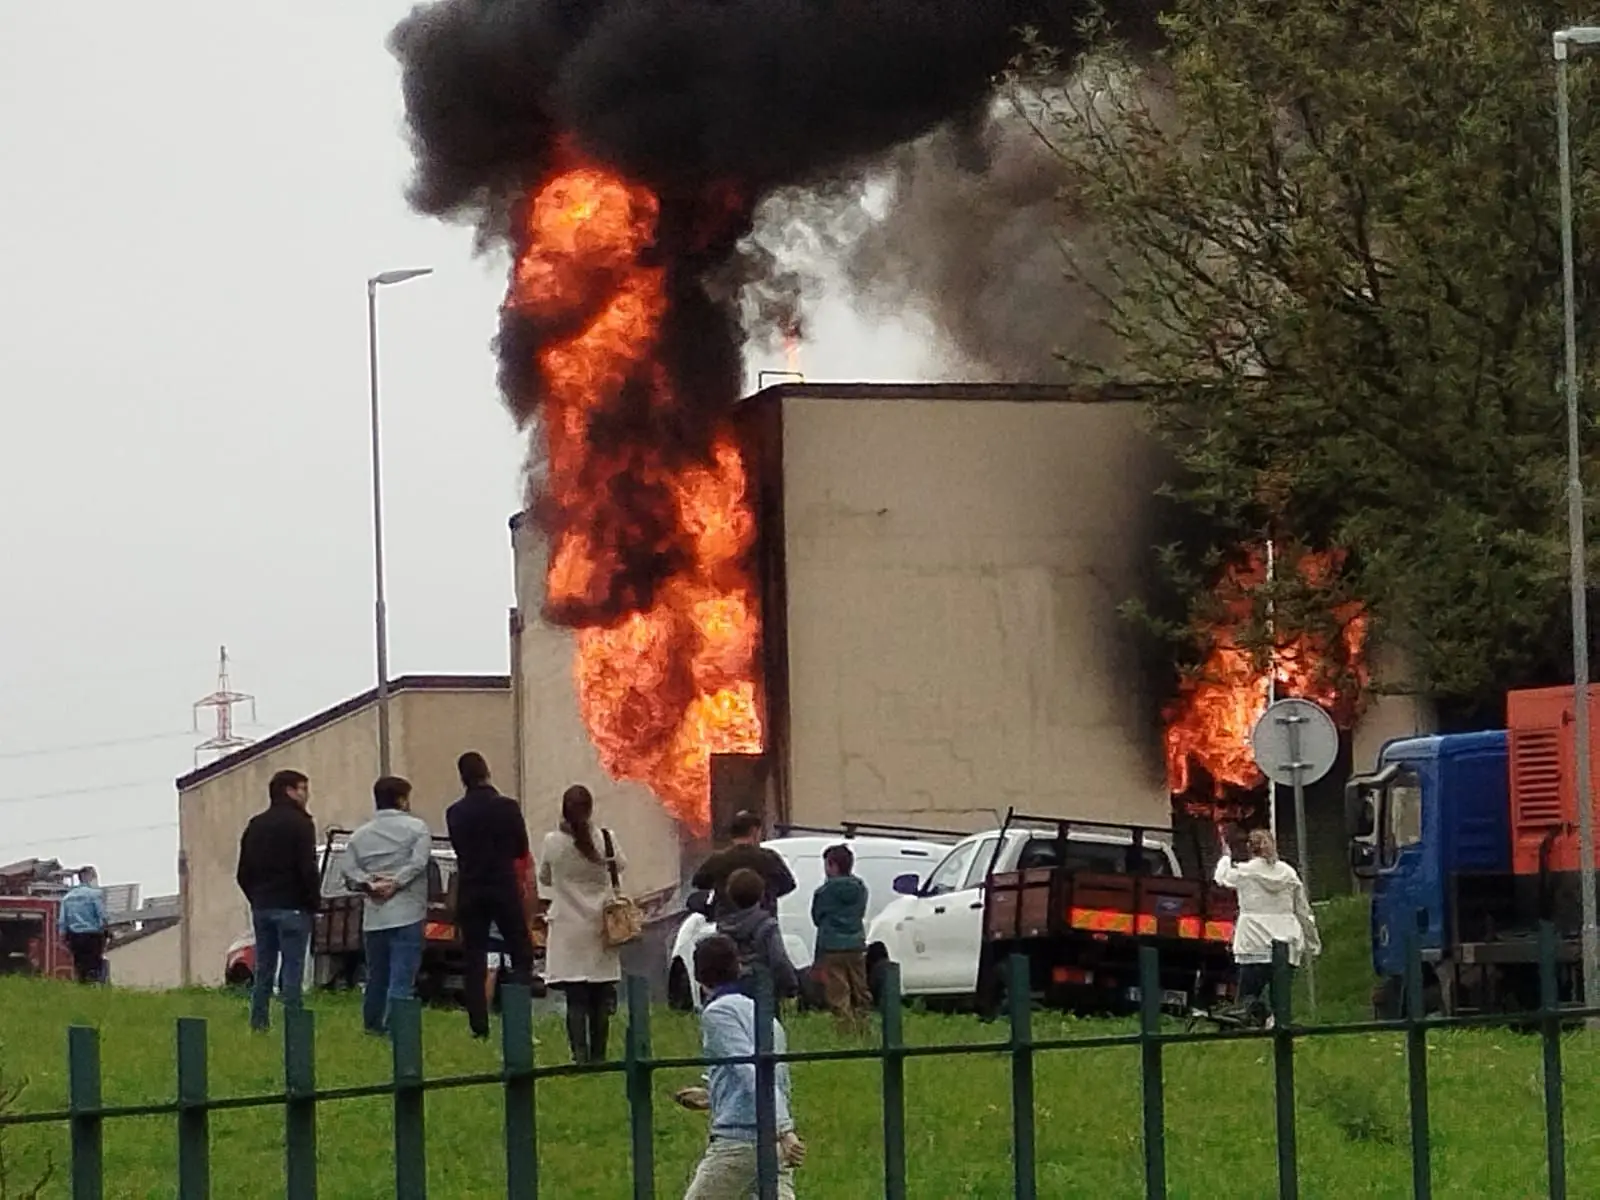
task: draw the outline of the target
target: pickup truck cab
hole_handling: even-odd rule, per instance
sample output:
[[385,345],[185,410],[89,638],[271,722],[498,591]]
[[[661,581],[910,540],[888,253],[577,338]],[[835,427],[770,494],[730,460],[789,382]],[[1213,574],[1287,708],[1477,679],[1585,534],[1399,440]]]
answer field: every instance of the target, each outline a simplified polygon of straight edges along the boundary
[[923,882],[906,875],[892,884],[899,895],[870,922],[868,932],[868,969],[876,990],[881,984],[883,962],[899,964],[902,995],[970,999],[978,996],[985,945],[984,927],[985,885],[990,876],[1050,867],[1110,874],[1127,874],[1129,854],[1139,855],[1138,869],[1148,876],[1175,877],[1181,872],[1169,841],[1146,834],[1136,848],[1133,833],[1097,828],[1070,828],[1063,863],[1056,830],[1011,826],[973,835],[956,844]]

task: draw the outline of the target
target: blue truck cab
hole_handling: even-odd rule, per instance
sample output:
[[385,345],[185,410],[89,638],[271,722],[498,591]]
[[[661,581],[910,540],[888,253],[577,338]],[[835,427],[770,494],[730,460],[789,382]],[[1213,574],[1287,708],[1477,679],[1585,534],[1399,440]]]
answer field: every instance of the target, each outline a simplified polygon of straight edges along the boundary
[[1471,891],[1479,881],[1509,879],[1512,872],[1507,733],[1498,731],[1402,738],[1384,744],[1373,773],[1352,777],[1347,788],[1353,873],[1371,881],[1371,959],[1381,986],[1396,990],[1404,976],[1409,942],[1415,936],[1432,978],[1437,978],[1439,965],[1456,961],[1463,935],[1461,904],[1463,882]]

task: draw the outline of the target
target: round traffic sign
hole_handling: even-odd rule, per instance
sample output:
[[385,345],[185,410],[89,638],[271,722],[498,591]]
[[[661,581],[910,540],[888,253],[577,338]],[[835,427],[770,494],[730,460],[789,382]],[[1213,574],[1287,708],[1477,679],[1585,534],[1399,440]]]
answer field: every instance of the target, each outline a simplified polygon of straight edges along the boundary
[[1317,704],[1300,698],[1286,698],[1271,704],[1258,720],[1251,734],[1251,744],[1257,766],[1273,782],[1287,786],[1312,784],[1324,777],[1333,767],[1339,750],[1339,734],[1331,716]]

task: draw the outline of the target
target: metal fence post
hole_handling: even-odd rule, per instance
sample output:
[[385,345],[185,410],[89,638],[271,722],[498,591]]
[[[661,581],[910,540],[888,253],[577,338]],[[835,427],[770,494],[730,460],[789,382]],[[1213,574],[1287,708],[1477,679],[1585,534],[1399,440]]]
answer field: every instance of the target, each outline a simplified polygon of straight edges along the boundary
[[315,1200],[318,1191],[314,1032],[314,1017],[312,1012],[303,1008],[284,1009],[285,1083],[285,1181],[288,1200]]
[[210,1187],[209,1152],[209,1100],[206,1021],[194,1018],[180,1018],[176,1025],[178,1128],[178,1194],[181,1200],[207,1200]]
[[776,1098],[778,1065],[774,1060],[774,996],[770,972],[758,965],[755,974],[755,1076],[757,1175],[757,1194],[760,1200],[778,1200],[778,1179]]
[[1023,954],[1012,954],[1007,964],[1008,976],[1007,994],[1010,1023],[1013,1135],[1014,1193],[1017,1200],[1034,1200],[1037,1194],[1036,1151],[1034,1112],[1034,1060],[1033,1056],[1031,967],[1029,959]]
[[1272,997],[1275,1119],[1279,1200],[1296,1200],[1298,1193],[1297,1137],[1294,1060],[1294,1035],[1292,1027],[1292,982],[1287,943],[1275,940],[1272,947]]
[[882,1093],[884,1144],[884,1200],[907,1200],[905,1132],[905,1069],[902,996],[899,964],[885,960],[881,984],[882,1054]]
[[1145,1163],[1145,1193],[1147,1200],[1165,1200],[1167,1193],[1165,1157],[1164,1090],[1162,1046],[1159,1041],[1161,993],[1158,952],[1153,946],[1141,945],[1139,953],[1140,995],[1140,1042],[1143,1103],[1143,1144]]
[[508,1200],[536,1200],[538,1192],[538,1151],[537,1144],[535,1079],[532,1073],[535,1066],[531,994],[527,985],[507,984],[502,987],[502,1049],[505,1081],[504,1120]]
[[424,1070],[420,1000],[410,999],[390,1002],[389,1022],[393,1049],[395,1193],[397,1200],[425,1200],[427,1188]]
[[1556,969],[1556,936],[1553,922],[1542,921],[1539,934],[1540,989],[1541,999],[1540,1010],[1542,1041],[1548,1177],[1548,1195],[1551,1200],[1565,1200],[1567,1193],[1565,1153],[1563,1078],[1560,1013]]
[[1406,1046],[1412,1158],[1413,1194],[1416,1200],[1428,1200],[1431,1196],[1431,1145],[1429,1125],[1426,1029],[1419,1024],[1425,1015],[1421,953],[1418,939],[1414,931],[1408,937],[1405,990],[1406,1010]]
[[633,1195],[636,1200],[655,1200],[655,1181],[653,1146],[653,1110],[650,1024],[649,1019],[649,983],[644,977],[629,974],[625,979],[627,1014],[624,1067],[629,1108],[633,1177]]
[[71,1112],[71,1183],[73,1200],[99,1200],[103,1195],[103,1158],[102,1119],[99,1114],[102,1101],[99,1042],[97,1029],[74,1025],[68,1031],[69,1108]]

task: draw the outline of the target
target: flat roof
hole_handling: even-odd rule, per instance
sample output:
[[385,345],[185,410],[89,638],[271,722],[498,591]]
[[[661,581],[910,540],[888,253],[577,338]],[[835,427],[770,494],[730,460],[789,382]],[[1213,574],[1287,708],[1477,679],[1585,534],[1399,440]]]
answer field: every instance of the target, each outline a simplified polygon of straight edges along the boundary
[[[1071,404],[1134,403],[1146,400],[1153,386],[1129,383],[1073,384],[971,382],[900,383],[892,382],[811,382],[790,380],[764,387],[741,398],[736,405],[779,403],[789,400],[934,401],[954,400],[993,403],[1066,403]],[[513,531],[519,528],[528,515],[526,510],[513,514],[507,522]]]
[[[181,792],[246,763],[290,742],[333,724],[376,703],[378,690],[374,687],[177,778],[176,787]],[[421,674],[402,676],[391,680],[388,685],[391,696],[402,692],[479,692],[510,691],[511,681],[508,675],[452,675]]]

